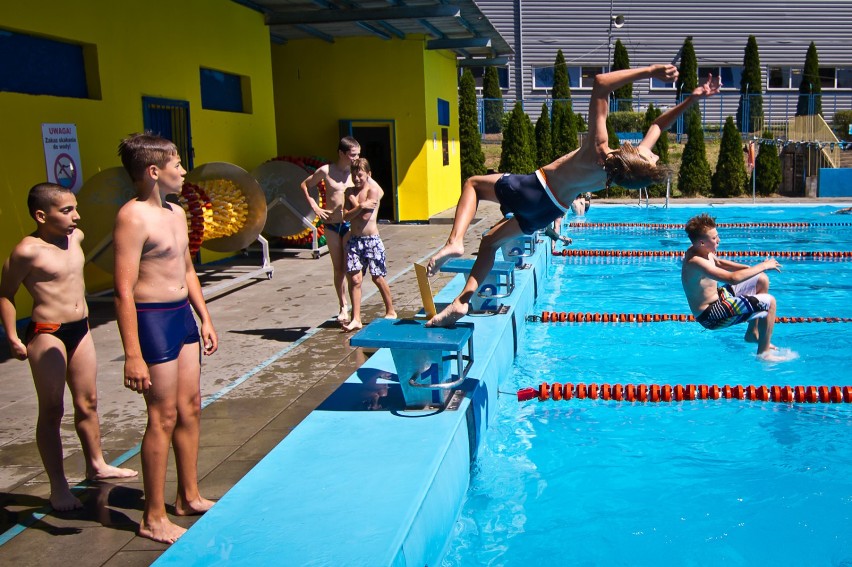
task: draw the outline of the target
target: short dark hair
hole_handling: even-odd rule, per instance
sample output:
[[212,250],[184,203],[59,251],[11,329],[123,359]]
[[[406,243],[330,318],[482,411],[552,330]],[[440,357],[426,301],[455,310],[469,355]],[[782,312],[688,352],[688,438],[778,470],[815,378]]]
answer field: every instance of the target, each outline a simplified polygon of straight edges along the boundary
[[147,167],[154,165],[161,168],[166,166],[172,157],[179,155],[176,145],[171,141],[146,130],[144,133],[133,133],[120,142],[118,152],[124,167],[134,182],[141,180]]
[[345,136],[339,141],[338,150],[342,152],[347,153],[352,149],[356,147],[360,147],[360,143],[352,136]]
[[685,231],[690,239],[693,243],[704,235],[710,230],[716,227],[715,218],[710,216],[708,213],[702,213],[689,219],[685,226]]
[[628,189],[641,189],[653,183],[662,183],[670,174],[670,170],[664,166],[652,164],[638,153],[638,149],[626,141],[620,148],[611,152],[603,164],[607,174],[606,188],[614,184]]
[[44,182],[33,186],[29,191],[27,201],[28,208],[30,216],[35,219],[35,214],[37,210],[47,211],[53,206],[58,195],[65,193],[73,193],[71,189],[54,183]]
[[369,174],[371,173],[371,168],[369,162],[366,158],[357,158],[352,161],[350,168],[350,172],[354,174],[362,170]]

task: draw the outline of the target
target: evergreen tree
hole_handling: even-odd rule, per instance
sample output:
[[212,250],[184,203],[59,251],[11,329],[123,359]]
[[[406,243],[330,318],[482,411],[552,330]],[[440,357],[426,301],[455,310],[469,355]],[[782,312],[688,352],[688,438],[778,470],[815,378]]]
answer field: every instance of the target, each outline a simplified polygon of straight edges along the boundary
[[708,194],[711,187],[711,171],[707,159],[700,113],[688,113],[686,120],[686,130],[688,138],[682,157],[677,186],[679,191],[685,196],[694,196]]
[[502,96],[497,69],[493,66],[488,66],[483,77],[483,93],[485,128],[485,133],[489,134],[501,132],[502,128],[503,105]]
[[528,114],[524,113],[523,115],[526,132],[527,142],[527,162],[530,167],[524,171],[528,173],[537,169],[537,143],[536,139],[535,128]]
[[552,162],[551,124],[549,114],[549,110],[546,103],[543,103],[540,117],[536,123],[535,127],[536,149],[536,165],[540,167]]
[[[743,73],[741,79],[739,105],[737,111],[737,128],[744,132],[755,132],[759,130],[763,121],[762,76],[757,42],[755,36],[749,36],[744,56],[743,67]],[[748,122],[743,123],[746,117]],[[747,108],[747,117],[745,113]]]
[[[663,130],[658,140],[651,150],[659,157],[659,164],[669,164],[669,147],[668,132]],[[663,112],[652,104],[650,104],[644,116],[643,125],[643,131],[647,132],[653,123]],[[656,197],[666,196],[666,183],[657,183],[647,186],[649,196]]]
[[[616,111],[632,111],[633,84],[629,82],[614,91],[613,97],[616,101]],[[615,44],[612,68],[613,71],[618,70],[630,69],[629,56],[627,50],[618,38]]]
[[807,52],[802,78],[799,88],[799,95],[796,112],[796,116],[811,115],[822,115],[821,94],[821,84],[819,70],[818,54],[815,44],[811,42]]
[[578,144],[577,132],[572,107],[571,95],[566,63],[562,51],[558,50],[554,65],[554,83],[552,91],[552,102],[553,106],[551,128],[551,139],[553,150],[553,160],[577,148]]
[[567,65],[561,48],[557,53],[554,64],[554,69],[553,86],[551,95],[554,100],[568,100],[570,105],[571,94],[569,84],[569,80],[567,70]]
[[[691,36],[685,39],[681,49],[681,55],[678,79],[675,84],[677,95],[676,103],[678,103],[691,93],[699,84],[697,75],[698,71],[698,64]],[[683,115],[683,122],[688,125],[688,118],[690,114],[701,114],[697,104],[689,108]]]
[[535,169],[534,163],[530,161],[529,140],[529,131],[526,125],[527,118],[519,100],[515,105],[503,134],[499,172],[528,173]]
[[481,147],[481,137],[478,125],[475,81],[470,71],[466,69],[463,73],[460,82],[459,105],[459,129],[461,182],[474,175],[480,175],[486,172],[484,154]]
[[720,152],[715,171],[712,177],[711,184],[712,195],[716,197],[737,197],[744,193],[748,179],[745,167],[741,133],[737,129],[733,117],[728,115],[723,130],[720,145]]
[[606,119],[606,124],[608,139],[608,147],[611,149],[618,149],[621,144],[616,132],[613,126],[612,121],[609,114]]
[[758,148],[758,152],[755,161],[754,175],[756,176],[755,181],[755,192],[762,196],[767,196],[776,193],[782,181],[782,164],[778,149],[772,141],[773,135],[771,131],[765,131],[762,137],[767,142],[761,142]]

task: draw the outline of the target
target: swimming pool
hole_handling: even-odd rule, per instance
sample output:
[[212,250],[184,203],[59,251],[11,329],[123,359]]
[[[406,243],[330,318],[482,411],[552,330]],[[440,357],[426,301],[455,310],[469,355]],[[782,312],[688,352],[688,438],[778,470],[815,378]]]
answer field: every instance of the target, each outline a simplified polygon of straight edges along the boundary
[[[852,564],[852,453],[847,440],[852,431],[852,404],[790,404],[737,400],[703,400],[665,404],[589,400],[517,402],[515,391],[544,382],[646,384],[845,385],[850,383],[848,367],[852,353],[852,323],[777,324],[772,342],[795,353],[793,361],[769,363],[756,359],[754,346],[742,342],[745,325],[709,333],[695,323],[527,323],[513,373],[500,383],[499,414],[479,453],[466,502],[443,565],[581,565]],[[593,207],[586,223],[643,223],[640,227],[590,226],[568,229],[575,248],[621,250],[683,250],[689,242],[680,228],[652,228],[643,224],[681,224],[705,209],[721,223],[751,223],[744,227],[720,227],[721,250],[852,251],[852,227],[841,226],[849,217],[829,214],[837,207],[722,207],[708,208]],[[536,305],[538,311],[609,313],[689,313],[679,281],[680,262],[672,258],[569,257],[552,259],[551,273]],[[783,271],[769,273],[780,317],[852,317],[852,260],[779,258]],[[776,227],[776,223],[820,223],[809,227]],[[756,263],[760,257],[739,258],[739,262]]]

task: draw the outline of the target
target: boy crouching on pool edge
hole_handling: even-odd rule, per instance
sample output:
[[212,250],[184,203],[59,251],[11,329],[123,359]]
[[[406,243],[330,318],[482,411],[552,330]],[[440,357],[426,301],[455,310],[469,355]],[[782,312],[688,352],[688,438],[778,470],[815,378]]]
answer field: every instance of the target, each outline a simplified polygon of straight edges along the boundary
[[362,282],[364,273],[369,269],[373,281],[377,287],[385,305],[385,318],[395,319],[397,315],[393,306],[390,289],[385,277],[387,273],[385,249],[378,230],[377,219],[379,203],[383,195],[383,190],[371,177],[370,163],[365,158],[358,158],[352,161],[351,173],[355,194],[349,196],[349,204],[353,207],[345,211],[344,220],[351,222],[351,235],[346,244],[346,269],[352,304],[352,317],[350,323],[343,325],[344,331],[349,332],[362,328],[361,313]]
[[[92,481],[137,477],[137,471],[107,465],[102,454],[97,401],[97,366],[95,346],[89,328],[83,269],[85,260],[81,245],[84,235],[77,227],[79,219],[76,197],[70,189],[51,183],[41,183],[31,188],[28,197],[29,212],[36,222],[36,231],[20,240],[4,264],[0,284],[0,313],[12,356],[29,362],[38,399],[38,415],[36,427],[36,442],[50,485],[49,505],[56,511],[67,511],[82,508],[82,503],[71,491],[64,470],[62,442],[60,434],[61,421],[64,413],[63,399],[66,382],[70,390],[74,408],[74,422],[86,462],[86,479]],[[33,298],[32,316],[23,342],[17,334],[14,296],[22,284]]]
[[[688,220],[685,230],[692,244],[684,254],[681,277],[683,288],[691,310],[697,321],[706,329],[715,330],[748,321],[748,326],[744,338],[746,342],[757,343],[757,355],[766,360],[777,360],[771,353],[775,348],[771,341],[776,315],[776,299],[768,293],[769,279],[764,272],[771,270],[781,271],[781,265],[772,257],[754,266],[748,266],[720,258],[716,255],[720,241],[716,227],[715,219],[705,212]],[[716,282],[722,282],[724,286],[718,287]]]

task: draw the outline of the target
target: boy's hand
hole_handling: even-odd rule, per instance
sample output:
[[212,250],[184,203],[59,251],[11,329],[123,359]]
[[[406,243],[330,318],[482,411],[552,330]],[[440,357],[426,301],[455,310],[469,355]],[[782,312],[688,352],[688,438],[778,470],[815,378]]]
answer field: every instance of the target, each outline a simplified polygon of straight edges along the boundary
[[653,66],[651,76],[664,82],[674,82],[677,78],[679,73],[676,66],[669,64],[659,64]]
[[26,360],[28,355],[27,348],[19,338],[15,337],[14,339],[11,338],[8,340],[11,353],[13,357],[19,360]]
[[201,337],[204,355],[210,356],[218,350],[218,337],[212,324],[201,324]]
[[326,221],[329,217],[331,213],[331,211],[318,207],[314,207],[313,210],[316,215],[323,221]]
[[124,372],[124,386],[129,389],[138,393],[143,393],[147,392],[151,385],[150,374],[147,366],[143,359],[125,359]]
[[720,77],[713,77],[712,75],[708,75],[707,81],[702,85],[696,88],[692,93],[695,96],[703,98],[711,96],[718,93],[720,90],[722,85]]

